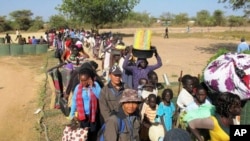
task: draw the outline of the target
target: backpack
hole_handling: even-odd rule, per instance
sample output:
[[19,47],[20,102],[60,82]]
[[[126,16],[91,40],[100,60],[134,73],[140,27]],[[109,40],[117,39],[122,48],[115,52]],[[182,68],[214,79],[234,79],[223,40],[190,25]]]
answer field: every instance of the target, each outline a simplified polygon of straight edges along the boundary
[[[97,141],[105,141],[104,136],[104,132],[106,127],[105,123],[104,123],[101,128],[98,132],[97,137]],[[118,135],[124,131],[125,127],[125,121],[121,119],[118,117],[117,116],[118,123],[118,127],[119,131]]]

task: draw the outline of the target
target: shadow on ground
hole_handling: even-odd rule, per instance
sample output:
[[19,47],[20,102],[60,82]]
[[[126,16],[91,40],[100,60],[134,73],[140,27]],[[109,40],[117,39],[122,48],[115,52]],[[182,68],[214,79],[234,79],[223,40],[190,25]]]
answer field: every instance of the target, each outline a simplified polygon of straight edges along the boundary
[[210,44],[209,47],[196,47],[196,50],[200,50],[202,53],[215,54],[216,54],[219,49],[224,49],[229,51],[230,52],[235,52],[237,48],[237,44],[231,43],[218,43],[216,44]]

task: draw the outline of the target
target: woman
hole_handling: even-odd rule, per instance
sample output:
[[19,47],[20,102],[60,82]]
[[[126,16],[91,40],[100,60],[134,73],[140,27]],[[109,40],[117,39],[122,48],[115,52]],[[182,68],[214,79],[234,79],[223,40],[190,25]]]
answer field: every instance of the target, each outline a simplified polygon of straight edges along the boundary
[[230,139],[229,134],[230,125],[234,125],[233,119],[238,115],[240,115],[241,111],[241,104],[240,97],[237,95],[230,93],[220,93],[217,98],[215,102],[215,107],[216,111],[215,112],[215,116],[211,116],[207,118],[201,118],[192,120],[188,123],[190,130],[194,135],[197,139],[199,141],[204,141],[199,132],[198,129],[208,129],[210,135],[211,141],[229,141]]
[[94,73],[91,69],[86,68],[79,70],[79,76],[80,84],[78,84],[74,90],[74,93],[72,99],[71,109],[69,117],[71,119],[75,118],[76,119],[80,122],[80,127],[83,128],[89,127],[89,134],[88,139],[91,140],[95,140],[96,134],[98,130],[98,125],[97,127],[98,120],[99,114],[98,116],[99,111],[98,106],[98,101],[101,88],[98,83],[94,81],[95,74]]
[[67,63],[66,68],[72,69],[72,65],[74,69],[82,65],[87,57],[88,59],[89,57],[89,55],[85,52],[84,51],[82,47],[79,47],[75,45],[71,45],[70,48],[65,48],[65,49],[62,55],[61,60],[62,58],[63,62],[66,62]]
[[157,69],[161,67],[162,66],[162,62],[160,57],[156,49],[155,50],[155,55],[157,62],[155,65],[148,65],[148,62],[146,58],[138,58],[135,66],[129,66],[129,59],[131,56],[131,54],[128,54],[125,58],[123,65],[123,69],[129,71],[133,74],[133,89],[135,89],[137,90],[139,83],[140,78],[147,78],[148,80],[148,76],[147,76],[149,72]]

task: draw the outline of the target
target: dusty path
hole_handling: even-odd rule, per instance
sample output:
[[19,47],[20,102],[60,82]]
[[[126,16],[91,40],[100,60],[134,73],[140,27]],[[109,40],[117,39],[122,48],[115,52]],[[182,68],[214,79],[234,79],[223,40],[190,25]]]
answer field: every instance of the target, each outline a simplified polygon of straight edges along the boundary
[[37,140],[37,134],[35,131],[35,126],[38,119],[38,115],[33,114],[36,109],[38,105],[37,99],[38,93],[39,84],[42,80],[43,75],[38,75],[40,67],[31,66],[35,64],[30,64],[30,58],[10,57],[2,57],[0,60],[1,67],[0,72],[1,76],[0,83],[0,96],[1,94],[0,103],[0,135],[0,141],[33,141]]

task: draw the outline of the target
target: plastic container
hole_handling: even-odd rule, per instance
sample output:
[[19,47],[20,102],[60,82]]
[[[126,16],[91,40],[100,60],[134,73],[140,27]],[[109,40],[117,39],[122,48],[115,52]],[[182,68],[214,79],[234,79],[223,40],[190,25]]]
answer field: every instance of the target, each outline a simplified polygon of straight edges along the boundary
[[48,44],[37,44],[36,47],[36,54],[40,54],[47,53],[48,49]]
[[151,46],[151,49],[149,50],[142,50],[134,49],[133,47],[132,52],[132,53],[135,57],[140,58],[151,58],[153,55],[155,51],[155,47]]
[[36,45],[28,44],[24,44],[23,47],[23,54],[33,55],[36,54]]
[[12,56],[23,55],[23,45],[17,44],[10,44],[10,55]]
[[0,56],[9,56],[10,54],[10,44],[0,44]]

